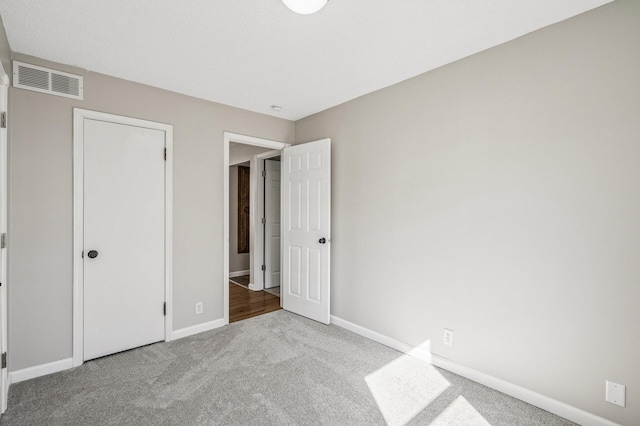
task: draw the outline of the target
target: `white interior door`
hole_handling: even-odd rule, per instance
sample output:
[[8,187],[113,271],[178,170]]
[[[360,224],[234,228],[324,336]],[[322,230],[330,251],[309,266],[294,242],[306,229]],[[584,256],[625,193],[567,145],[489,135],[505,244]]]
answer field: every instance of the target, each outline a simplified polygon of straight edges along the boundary
[[326,324],[330,323],[330,236],[331,142],[329,138],[324,140],[298,145],[284,149],[282,157],[282,276],[281,301],[284,309]]
[[165,336],[164,318],[165,252],[165,162],[163,154],[165,146],[165,131],[89,119],[85,119],[84,125],[84,361],[163,340]]
[[271,288],[280,286],[281,270],[281,219],[280,215],[281,189],[281,161],[268,159],[264,161],[266,174],[265,179],[265,281],[264,288]]

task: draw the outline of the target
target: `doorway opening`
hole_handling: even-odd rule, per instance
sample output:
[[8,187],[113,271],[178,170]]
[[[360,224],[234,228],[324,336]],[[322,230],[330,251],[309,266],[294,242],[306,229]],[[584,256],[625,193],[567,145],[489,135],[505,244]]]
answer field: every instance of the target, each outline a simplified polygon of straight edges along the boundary
[[[229,170],[229,284],[229,322],[235,322],[280,309],[280,216],[280,158],[279,151],[266,148],[231,142],[229,150],[230,165]],[[255,195],[251,197],[251,187],[255,188]],[[253,267],[251,256],[259,266]],[[252,209],[252,198],[255,205]],[[251,223],[255,224],[252,231]],[[255,185],[250,184],[255,180]]]
[[[279,233],[280,188],[274,181],[272,187],[266,187],[267,175],[279,184],[280,169],[279,162],[281,151],[289,144],[230,133],[225,133],[225,193],[224,302],[224,314],[226,323],[238,321],[281,309],[279,289],[280,258]],[[267,233],[268,222],[272,226]],[[270,215],[266,217],[267,207]]]

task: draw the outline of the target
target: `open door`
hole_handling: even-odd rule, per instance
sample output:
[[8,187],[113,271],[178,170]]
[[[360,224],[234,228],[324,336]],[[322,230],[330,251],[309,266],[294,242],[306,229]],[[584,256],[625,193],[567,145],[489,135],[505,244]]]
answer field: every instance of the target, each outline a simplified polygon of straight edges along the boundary
[[281,165],[282,206],[281,210],[282,230],[282,274],[281,297],[283,309],[326,324],[330,324],[330,258],[331,142],[330,138],[318,141],[289,147],[283,150]]

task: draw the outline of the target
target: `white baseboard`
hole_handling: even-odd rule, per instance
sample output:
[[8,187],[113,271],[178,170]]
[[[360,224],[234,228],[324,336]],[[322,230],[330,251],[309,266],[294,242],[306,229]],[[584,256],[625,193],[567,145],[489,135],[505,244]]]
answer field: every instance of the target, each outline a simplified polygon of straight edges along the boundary
[[432,362],[432,356],[429,347],[414,347],[371,330],[332,315],[330,323],[353,332],[374,341],[404,353],[409,354],[415,357],[426,361],[430,363]]
[[366,328],[332,315],[331,324],[341,327],[367,338],[404,353],[411,355],[429,362],[436,366],[501,392],[569,420],[584,426],[618,426],[618,424],[593,414],[525,388],[454,362],[436,355],[431,354],[428,347],[414,347]]
[[58,372],[69,369],[73,367],[73,359],[71,358],[60,360],[36,366],[14,371],[8,372],[8,378],[9,384],[13,384],[34,378]]
[[200,333],[208,331],[227,325],[227,321],[223,319],[220,319],[196,325],[173,331],[171,334],[170,338],[165,340],[170,341],[194,335]]
[[[44,364],[19,370],[13,371],[8,373],[8,380],[9,384],[14,384],[23,381],[73,368],[73,357]],[[228,323],[223,319],[219,319],[213,321],[189,327],[174,331],[170,334],[166,341],[174,340],[218,328]]]
[[229,272],[229,278],[237,277],[242,276],[248,275],[250,274],[250,270],[244,270],[246,271],[241,271]]
[[439,356],[433,354],[433,365],[449,371],[469,379],[538,407],[583,426],[619,426],[618,424],[580,409],[528,389],[478,371]]

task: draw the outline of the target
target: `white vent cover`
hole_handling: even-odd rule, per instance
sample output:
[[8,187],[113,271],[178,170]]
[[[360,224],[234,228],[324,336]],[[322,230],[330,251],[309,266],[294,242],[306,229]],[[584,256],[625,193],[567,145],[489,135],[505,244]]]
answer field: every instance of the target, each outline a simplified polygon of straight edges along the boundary
[[83,77],[76,75],[21,62],[13,61],[13,86],[17,88],[25,89],[49,94],[83,100]]

